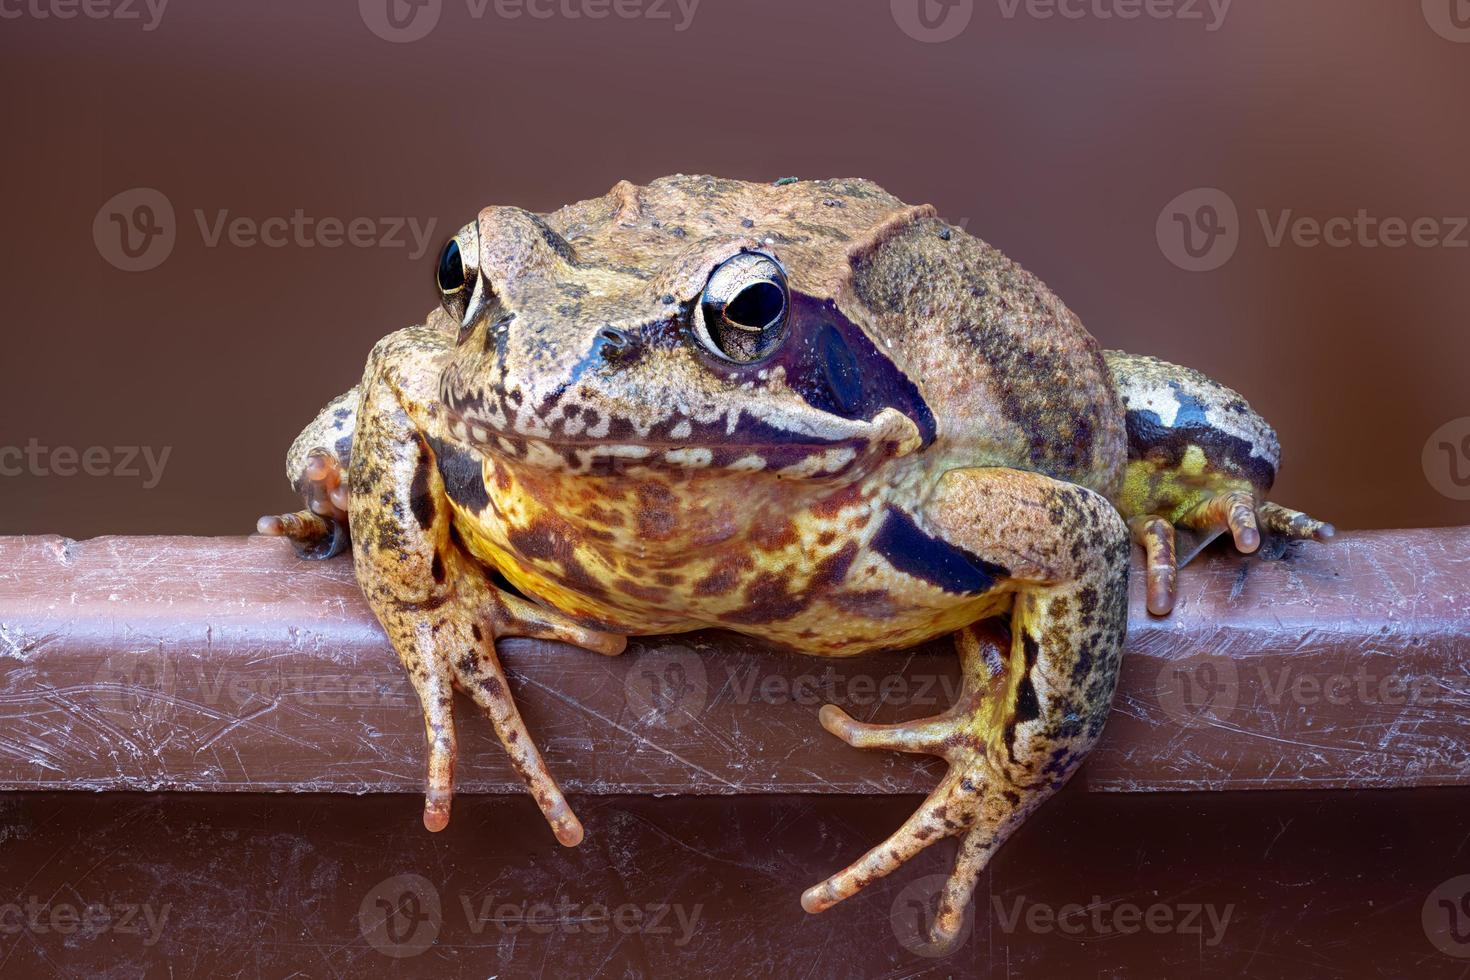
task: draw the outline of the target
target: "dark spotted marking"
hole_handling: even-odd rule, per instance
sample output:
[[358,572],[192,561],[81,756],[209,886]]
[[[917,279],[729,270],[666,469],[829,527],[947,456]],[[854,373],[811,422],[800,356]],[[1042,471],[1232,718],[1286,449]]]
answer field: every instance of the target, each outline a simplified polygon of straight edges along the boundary
[[962,595],[978,595],[989,591],[999,579],[1010,577],[1010,571],[1005,566],[990,562],[924,532],[907,513],[889,505],[887,515],[872,542],[872,547],[896,569],[950,593]]
[[463,508],[473,513],[481,513],[489,506],[490,498],[485,484],[481,458],[474,453],[442,440],[431,438],[429,444],[437,458],[439,471],[448,497]]
[[743,574],[754,566],[753,559],[748,555],[734,555],[723,559],[706,575],[693,584],[694,594],[698,596],[716,596],[728,593],[738,585]]
[[427,446],[421,438],[418,442],[418,454],[410,489],[410,507],[414,517],[420,528],[426,530],[432,526],[436,515],[436,502],[431,490],[431,477],[434,464],[432,454]]
[[1006,725],[1003,734],[1003,740],[1010,761],[1016,762],[1014,745],[1016,730],[1019,725],[1035,720],[1040,717],[1040,705],[1032,677],[1032,671],[1039,657],[1039,643],[1029,632],[1023,631],[1021,636],[1023,653],[1023,674],[1018,684],[1013,715]]

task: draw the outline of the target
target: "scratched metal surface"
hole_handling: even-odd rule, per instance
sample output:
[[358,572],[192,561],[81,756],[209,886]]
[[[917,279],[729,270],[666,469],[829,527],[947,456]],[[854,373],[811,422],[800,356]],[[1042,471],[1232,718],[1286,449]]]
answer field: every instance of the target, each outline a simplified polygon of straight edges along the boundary
[[[349,562],[301,563],[283,542],[258,538],[0,538],[0,789],[413,792],[421,786],[422,746],[418,709],[393,655],[351,581]],[[1422,786],[1470,783],[1470,529],[1351,533],[1330,544],[1295,546],[1279,560],[1243,559],[1213,548],[1184,571],[1179,609],[1166,621],[1147,618],[1136,590],[1129,646],[1113,720],[1082,776],[1089,789],[1118,791]],[[570,791],[596,794],[899,793],[928,791],[941,772],[936,761],[850,749],[817,727],[817,708],[831,700],[862,718],[886,721],[935,713],[956,685],[955,662],[944,642],[916,651],[837,662],[775,652],[727,633],[641,640],[624,657],[609,659],[552,644],[510,640],[501,645],[523,710],[553,769]],[[459,703],[463,792],[516,792],[520,789],[483,719]]]
[[558,847],[528,799],[484,796],[462,801],[450,829],[436,836],[422,830],[414,797],[20,794],[0,798],[6,889],[0,897],[0,977],[174,977],[542,977],[1017,978],[1429,978],[1465,976],[1470,935],[1440,902],[1459,897],[1453,878],[1470,870],[1464,835],[1470,788],[1402,793],[1100,794],[1066,791],[1035,815],[996,858],[978,888],[972,929],[957,952],[929,959],[908,939],[931,907],[933,878],[944,871],[954,844],[938,844],[888,879],[820,916],[807,916],[796,902],[800,889],[851,859],[903,819],[915,803],[912,797],[574,798],[587,825],[588,839],[576,850]]

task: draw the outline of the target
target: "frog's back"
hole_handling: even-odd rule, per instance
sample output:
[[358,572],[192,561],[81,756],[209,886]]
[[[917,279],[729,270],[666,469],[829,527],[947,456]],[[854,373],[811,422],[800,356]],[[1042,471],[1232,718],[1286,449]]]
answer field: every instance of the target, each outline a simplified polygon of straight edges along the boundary
[[945,466],[1005,466],[1039,472],[1113,495],[1120,484],[1127,450],[1123,413],[1099,347],[1074,314],[1038,279],[983,241],[939,219],[931,206],[909,206],[866,179],[845,179],[764,184],[682,174],[641,187],[622,182],[604,197],[574,204],[546,216],[548,225],[591,257],[605,247],[623,263],[646,269],[674,262],[698,242],[715,237],[746,238],[776,254],[788,271],[793,291],[824,303],[859,327],[905,379],[918,387],[934,420],[935,439],[929,453]]

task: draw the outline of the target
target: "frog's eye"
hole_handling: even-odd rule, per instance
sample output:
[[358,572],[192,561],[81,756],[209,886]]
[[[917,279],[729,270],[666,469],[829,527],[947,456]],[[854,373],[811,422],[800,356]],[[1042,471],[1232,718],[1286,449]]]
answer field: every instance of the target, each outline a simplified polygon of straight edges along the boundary
[[696,332],[702,342],[714,353],[728,360],[744,363],[756,361],[773,351],[785,335],[788,307],[788,288],[784,272],[775,259],[761,253],[744,252],[724,262],[712,274],[705,290]]
[[462,326],[469,326],[481,304],[476,301],[483,293],[476,263],[478,255],[478,228],[472,223],[446,244],[439,257],[436,272],[436,282],[444,309]]

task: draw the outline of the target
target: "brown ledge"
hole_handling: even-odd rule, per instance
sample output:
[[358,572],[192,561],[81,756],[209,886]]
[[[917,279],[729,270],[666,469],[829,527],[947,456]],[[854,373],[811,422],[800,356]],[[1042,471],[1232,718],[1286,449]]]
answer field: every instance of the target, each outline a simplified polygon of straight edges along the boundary
[[[299,563],[282,541],[259,539],[0,537],[0,789],[251,791],[380,793],[419,791],[423,750],[418,710],[393,654],[357,592],[348,561]],[[1245,559],[1213,550],[1181,574],[1181,601],[1172,618],[1152,619],[1143,612],[1137,579],[1127,657],[1111,724],[1081,777],[1092,790],[1141,791],[1430,786],[1470,782],[1470,529],[1350,533],[1327,545],[1296,545],[1280,560]],[[600,794],[895,793],[927,791],[941,771],[936,761],[848,749],[817,727],[817,709],[831,699],[862,719],[891,720],[934,713],[956,681],[954,660],[943,641],[914,652],[837,661],[773,652],[739,636],[713,633],[636,641],[624,657],[609,659],[553,644],[514,640],[501,644],[522,709],[554,772],[569,791]],[[461,701],[461,791],[520,791],[484,720]]]

